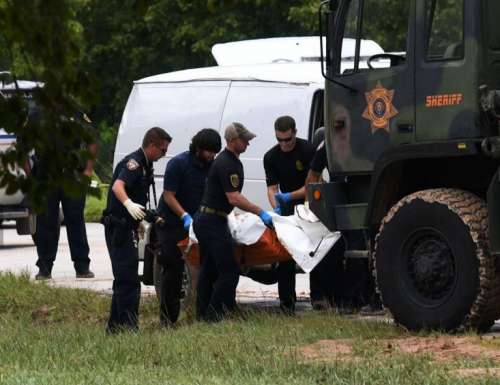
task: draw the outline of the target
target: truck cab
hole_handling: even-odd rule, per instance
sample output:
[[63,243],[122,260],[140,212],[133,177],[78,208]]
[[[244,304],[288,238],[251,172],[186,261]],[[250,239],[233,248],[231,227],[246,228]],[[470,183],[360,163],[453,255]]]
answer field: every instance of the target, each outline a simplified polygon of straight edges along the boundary
[[[364,230],[375,268],[374,274],[384,305],[392,314],[396,322],[412,330],[427,328],[450,330],[472,328],[485,331],[500,315],[498,256],[500,249],[499,205],[498,106],[500,35],[494,21],[500,16],[500,3],[492,0],[414,0],[410,1],[334,0],[323,2],[320,7],[326,41],[323,73],[325,78],[325,141],[330,172],[345,182],[310,185],[311,209],[331,231]],[[342,69],[342,44],[347,38],[355,40],[355,54],[353,69]],[[360,53],[363,40],[372,40],[385,52],[369,57],[364,67]],[[484,281],[492,284],[485,288]]]

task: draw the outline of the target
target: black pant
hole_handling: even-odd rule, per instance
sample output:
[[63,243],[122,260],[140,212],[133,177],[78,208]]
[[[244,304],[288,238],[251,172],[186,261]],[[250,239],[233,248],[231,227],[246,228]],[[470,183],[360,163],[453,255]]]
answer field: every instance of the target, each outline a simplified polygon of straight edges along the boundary
[[182,253],[178,247],[177,243],[188,237],[188,232],[183,227],[183,221],[176,219],[167,218],[161,228],[157,228],[157,233],[158,241],[156,249],[157,262],[163,267],[161,277],[160,308],[160,319],[163,325],[171,324],[176,322],[179,316],[181,307],[180,303],[182,287],[183,270],[185,262],[182,258]]
[[114,333],[123,330],[137,331],[139,326],[139,309],[141,286],[138,270],[139,264],[139,259],[137,245],[137,235],[135,231],[129,230],[124,238],[122,243],[118,244],[113,243],[113,229],[105,226],[105,238],[111,261],[114,279],[113,284],[113,293],[111,305],[110,316],[108,321],[107,332]]
[[348,306],[359,307],[367,302],[369,295],[369,275],[368,260],[360,258],[349,258],[346,260],[344,256],[344,251],[349,250],[366,250],[366,244],[363,231],[357,230],[355,231],[347,231],[343,233],[343,237],[339,239],[323,259],[310,273],[310,279],[311,301],[328,300],[331,306],[348,307]]
[[344,259],[344,253],[346,246],[344,239],[341,237],[319,263],[310,273],[310,296],[311,302],[327,300],[331,306],[343,306],[343,302],[345,297],[344,288],[345,282]]
[[88,270],[90,262],[89,255],[89,247],[87,239],[84,216],[85,198],[74,200],[64,194],[61,188],[57,188],[53,194],[47,197],[47,211],[37,216],[37,228],[36,239],[38,259],[36,264],[42,271],[51,272],[57,254],[60,231],[59,203],[61,203],[65,219],[66,228],[71,256],[76,272],[82,272]]
[[198,320],[205,320],[211,322],[219,321],[227,311],[235,306],[236,296],[236,289],[239,279],[239,268],[234,255],[234,243],[227,224],[227,218],[204,212],[200,212],[195,215],[193,224],[195,233],[199,243],[201,269],[198,281],[196,305],[196,315]]

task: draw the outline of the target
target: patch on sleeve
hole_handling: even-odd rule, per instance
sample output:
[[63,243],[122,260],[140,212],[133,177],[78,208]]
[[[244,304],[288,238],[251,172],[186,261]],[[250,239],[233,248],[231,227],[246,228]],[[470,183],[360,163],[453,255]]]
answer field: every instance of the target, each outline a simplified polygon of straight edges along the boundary
[[238,187],[240,183],[240,179],[238,175],[237,174],[233,174],[230,176],[230,180],[231,184],[234,188],[238,188]]
[[86,114],[87,113],[83,113],[83,119],[90,124],[92,123],[91,121]]
[[139,166],[139,163],[134,159],[130,159],[127,163],[127,168],[132,171],[136,170]]
[[324,145],[324,141],[322,141],[317,148],[316,151],[320,151],[321,149]]

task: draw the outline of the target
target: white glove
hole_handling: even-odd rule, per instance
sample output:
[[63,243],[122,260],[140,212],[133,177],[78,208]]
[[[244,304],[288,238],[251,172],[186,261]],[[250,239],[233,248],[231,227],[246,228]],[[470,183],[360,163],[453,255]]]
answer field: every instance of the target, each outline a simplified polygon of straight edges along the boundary
[[309,214],[310,210],[309,209],[309,201],[305,201],[304,206],[304,207],[306,214]]
[[133,202],[131,199],[127,199],[123,204],[133,218],[137,220],[141,220],[145,217],[146,213],[142,210],[146,208],[142,206]]
[[139,238],[142,239],[144,239],[145,234],[147,229],[146,230],[146,226],[143,221],[141,221],[137,230]]

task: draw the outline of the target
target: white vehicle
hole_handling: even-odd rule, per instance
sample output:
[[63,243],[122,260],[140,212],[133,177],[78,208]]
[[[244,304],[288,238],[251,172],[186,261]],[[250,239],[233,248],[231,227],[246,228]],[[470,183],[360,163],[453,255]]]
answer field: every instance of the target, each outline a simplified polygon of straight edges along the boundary
[[[272,210],[268,201],[263,162],[263,155],[277,143],[275,138],[274,123],[277,118],[284,115],[292,116],[296,122],[298,137],[312,141],[316,130],[323,126],[324,86],[320,63],[313,58],[319,58],[319,38],[280,38],[215,45],[213,51],[218,63],[240,64],[187,70],[152,76],[135,82],[124,112],[118,135],[114,158],[114,167],[125,156],[138,148],[147,129],[159,125],[174,138],[165,157],[156,163],[154,174],[157,198],[162,194],[164,169],[171,158],[188,149],[192,137],[203,128],[212,128],[219,131],[222,138],[225,127],[231,122],[240,122],[257,135],[240,159],[244,165],[245,179],[242,193],[252,202],[267,210]],[[143,281],[147,284],[152,284],[152,261],[154,253],[150,230],[139,246],[140,259],[145,261]],[[362,45],[368,52],[362,54],[367,57],[384,51],[372,41]],[[346,57],[354,57],[354,43],[350,49],[345,49]],[[295,48],[276,50],[273,55],[273,49],[284,45]],[[352,68],[352,61],[345,61],[345,69]],[[151,193],[151,207],[156,207]],[[241,64],[249,61],[253,64]]]
[[[0,224],[6,220],[15,220],[17,233],[20,235],[25,235],[34,234],[36,230],[36,216],[31,211],[31,206],[22,192],[18,191],[12,195],[6,195],[6,187],[0,190]],[[10,74],[2,71],[0,78],[0,96],[7,98],[16,90],[15,85],[10,79]],[[7,133],[3,128],[0,128],[0,152],[5,152],[10,150],[15,144],[17,139],[16,135]],[[29,106],[31,97],[31,90],[41,84],[29,81],[18,81],[19,88],[24,94]],[[20,167],[16,167],[9,170],[16,175],[25,175],[25,171]]]

